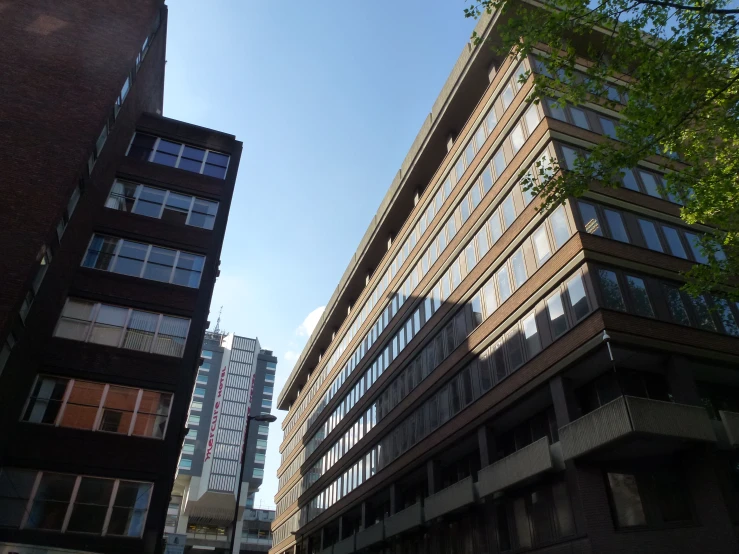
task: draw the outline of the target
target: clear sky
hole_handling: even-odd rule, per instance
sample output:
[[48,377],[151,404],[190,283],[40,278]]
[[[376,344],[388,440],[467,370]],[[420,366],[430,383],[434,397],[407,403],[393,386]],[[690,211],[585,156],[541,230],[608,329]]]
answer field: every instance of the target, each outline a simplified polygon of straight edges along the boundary
[[[463,18],[464,0],[321,0],[300,5],[252,0],[168,0],[169,13],[164,115],[235,135],[244,145],[210,317],[213,324],[222,305],[221,328],[241,335],[259,338],[262,348],[273,350],[278,359],[275,400],[322,311],[330,297],[455,62],[469,38],[475,22]],[[273,506],[284,412],[273,410],[279,421],[271,425],[264,481],[256,501]]]

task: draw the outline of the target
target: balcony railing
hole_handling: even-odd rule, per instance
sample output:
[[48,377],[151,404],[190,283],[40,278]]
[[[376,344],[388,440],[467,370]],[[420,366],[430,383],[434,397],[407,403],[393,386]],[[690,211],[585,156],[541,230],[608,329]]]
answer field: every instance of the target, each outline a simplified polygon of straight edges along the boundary
[[356,549],[360,550],[382,541],[384,540],[384,522],[381,521],[358,532],[356,536]]
[[719,414],[727,435],[730,447],[739,445],[739,413],[726,411],[719,411]]
[[425,505],[425,518],[428,521],[471,504],[475,502],[475,487],[472,475],[426,498]]
[[419,502],[407,508],[388,517],[385,521],[385,534],[387,538],[422,525],[423,521],[423,511],[421,503]]
[[546,436],[484,468],[479,471],[477,487],[479,496],[484,497],[553,469],[554,464],[550,450],[550,443]]
[[688,440],[715,442],[716,438],[708,413],[701,407],[627,396],[621,396],[614,400],[561,428],[559,433],[563,456],[565,460],[581,456],[614,442],[634,434],[640,434]]

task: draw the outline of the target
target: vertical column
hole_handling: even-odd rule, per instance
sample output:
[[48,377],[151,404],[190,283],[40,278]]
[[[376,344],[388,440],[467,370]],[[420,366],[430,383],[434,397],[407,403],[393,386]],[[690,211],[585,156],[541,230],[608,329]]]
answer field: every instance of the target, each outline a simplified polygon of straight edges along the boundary
[[344,539],[343,532],[343,516],[339,516],[338,519],[338,540],[340,541]]
[[235,527],[233,530],[235,539],[234,540],[234,544],[232,554],[239,554],[240,550],[242,536],[243,524],[243,511],[239,509],[239,516]]
[[[572,382],[568,379],[559,375],[550,380],[550,389],[558,429],[562,427],[581,416],[581,411],[577,403]],[[586,530],[585,516],[578,476],[578,470],[573,459],[564,462],[565,468],[564,475],[571,502],[577,535],[584,535]]]
[[361,513],[360,526],[360,530],[366,529],[368,527],[367,516],[367,503],[362,501],[361,506]]
[[487,425],[480,426],[477,431],[478,445],[480,456],[481,469],[489,465],[494,461],[495,443],[495,439]]
[[700,397],[694,377],[690,361],[680,356],[671,356],[667,366],[666,376],[669,388],[673,398],[676,403],[700,406],[701,402]]
[[389,489],[390,499],[390,515],[394,515],[397,511],[397,497],[396,484],[391,484]]
[[440,464],[438,460],[429,460],[427,463],[427,471],[428,487],[429,495],[432,495],[439,491],[441,487],[441,480],[440,478],[441,468]]

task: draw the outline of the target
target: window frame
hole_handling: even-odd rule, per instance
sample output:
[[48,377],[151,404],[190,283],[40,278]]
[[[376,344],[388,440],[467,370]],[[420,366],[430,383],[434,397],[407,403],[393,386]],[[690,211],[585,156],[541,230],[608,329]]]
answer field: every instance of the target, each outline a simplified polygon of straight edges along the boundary
[[[125,156],[128,157],[130,149],[134,141],[137,134],[146,135],[156,138],[148,157],[146,161],[149,163],[158,163],[153,161],[155,155],[162,140],[172,143],[178,143],[180,146],[178,152],[176,161],[174,166],[165,166],[174,168],[181,169],[190,173],[195,173],[216,179],[225,180],[228,175],[228,171],[230,167],[231,155],[226,153],[198,146],[183,143],[179,140],[167,138],[136,130],[133,134],[126,151]],[[179,167],[185,147],[193,148],[204,151],[203,159],[201,163],[200,170],[197,172],[185,169]],[[223,178],[215,177],[210,175],[204,174],[204,170],[207,163],[208,156],[211,152],[228,158]],[[164,164],[156,164],[159,165],[166,165]]]

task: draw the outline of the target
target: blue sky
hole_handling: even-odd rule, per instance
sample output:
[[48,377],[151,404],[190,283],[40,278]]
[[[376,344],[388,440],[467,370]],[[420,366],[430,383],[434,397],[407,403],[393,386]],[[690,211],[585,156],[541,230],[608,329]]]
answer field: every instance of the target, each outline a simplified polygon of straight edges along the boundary
[[[349,261],[456,60],[470,36],[474,23],[463,16],[464,0],[356,0],[348,2],[326,0],[305,4],[285,4],[252,0],[213,1],[169,0],[169,14],[164,115],[234,134],[244,146],[210,317],[213,322],[223,304],[221,327],[241,335],[258,337],[263,348],[272,349],[278,358],[275,399]],[[256,500],[273,506],[284,412],[275,411],[279,421],[271,426],[264,482]]]

